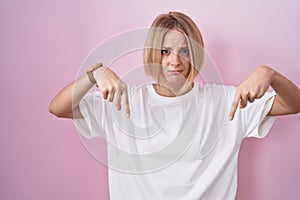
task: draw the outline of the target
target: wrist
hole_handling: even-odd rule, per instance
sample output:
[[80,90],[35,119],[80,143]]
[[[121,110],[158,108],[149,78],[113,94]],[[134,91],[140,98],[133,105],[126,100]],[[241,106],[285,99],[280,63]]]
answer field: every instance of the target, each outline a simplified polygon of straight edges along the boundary
[[93,74],[94,79],[95,78],[96,82],[97,84],[100,79],[101,79],[101,75],[102,77],[104,70],[107,68],[103,66],[103,67],[98,68],[92,72]]
[[272,68],[265,65],[261,66],[261,69],[264,70],[265,77],[270,77],[268,78],[270,83],[272,83],[276,77],[277,72],[273,69]]
[[269,67],[266,68],[268,68],[268,72],[270,77],[270,82],[272,83],[276,78],[277,72],[273,69]]
[[96,84],[97,82],[97,81],[95,77],[94,72],[99,69],[102,68],[103,64],[102,63],[98,63],[100,64],[97,64],[87,69],[86,73],[88,77],[88,78],[92,84]]

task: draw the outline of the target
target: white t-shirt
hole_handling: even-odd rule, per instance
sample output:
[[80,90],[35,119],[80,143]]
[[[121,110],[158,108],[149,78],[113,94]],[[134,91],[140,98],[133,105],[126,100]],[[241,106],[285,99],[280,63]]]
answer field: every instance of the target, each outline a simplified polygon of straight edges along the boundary
[[80,103],[80,110],[84,118],[74,120],[76,126],[81,135],[88,139],[103,137],[107,143],[107,156],[109,179],[110,199],[115,200],[196,200],[231,200],[235,199],[237,187],[237,167],[239,148],[243,139],[247,137],[265,137],[274,121],[275,117],[266,117],[273,103],[275,93],[266,93],[262,98],[250,104],[244,109],[237,109],[234,120],[229,122],[228,118],[229,112],[235,92],[235,87],[195,83],[193,89],[186,94],[178,97],[164,97],[157,94],[151,84],[142,86],[128,86],[131,115],[128,120],[123,111],[116,110],[113,104],[102,99],[101,93],[97,91],[87,94]]

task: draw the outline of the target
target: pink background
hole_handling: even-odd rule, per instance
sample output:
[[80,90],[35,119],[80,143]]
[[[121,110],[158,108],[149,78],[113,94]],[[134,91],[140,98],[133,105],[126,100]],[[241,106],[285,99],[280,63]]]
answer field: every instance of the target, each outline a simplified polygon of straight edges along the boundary
[[[48,113],[47,108],[52,97],[65,85],[74,79],[81,64],[89,53],[96,45],[115,34],[132,29],[149,26],[157,14],[175,10],[184,12],[191,16],[202,30],[207,50],[217,64],[226,84],[238,84],[258,65],[267,64],[284,74],[299,86],[300,61],[299,56],[300,14],[299,3],[295,0],[229,0],[225,1],[207,0],[177,1],[179,0],[151,1],[128,0],[124,1],[80,1],[62,0],[58,1],[42,0],[1,0],[0,5],[1,47],[0,62],[2,71],[0,80],[1,94],[1,101],[0,180],[0,199],[6,200],[53,199],[91,200],[108,199],[108,192],[106,168],[92,157],[82,145],[72,122],[68,120],[58,119]],[[278,118],[266,140],[248,139],[242,144],[239,166],[238,200],[279,200],[286,199],[293,200],[300,199],[299,185],[300,175],[299,115]]]

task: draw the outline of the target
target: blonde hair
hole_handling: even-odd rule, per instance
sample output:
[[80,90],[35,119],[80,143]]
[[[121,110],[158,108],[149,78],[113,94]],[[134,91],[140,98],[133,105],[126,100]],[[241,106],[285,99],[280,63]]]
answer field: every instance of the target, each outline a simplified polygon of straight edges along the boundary
[[170,12],[167,14],[162,14],[157,17],[152,24],[147,37],[144,50],[144,57],[143,55],[144,63],[144,69],[146,74],[153,77],[157,81],[159,81],[162,57],[161,52],[162,47],[164,38],[168,31],[173,30],[177,30],[181,32],[185,35],[190,53],[190,60],[191,68],[187,80],[188,82],[192,83],[199,72],[203,64],[204,60],[204,45],[201,33],[199,29],[192,19],[186,15],[182,13],[176,12]]

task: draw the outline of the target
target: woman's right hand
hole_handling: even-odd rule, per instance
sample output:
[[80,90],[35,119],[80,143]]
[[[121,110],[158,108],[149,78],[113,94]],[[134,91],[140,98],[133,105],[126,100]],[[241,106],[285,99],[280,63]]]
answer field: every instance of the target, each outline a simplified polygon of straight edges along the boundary
[[109,101],[109,102],[113,102],[117,110],[121,110],[123,108],[125,112],[127,119],[130,115],[130,111],[129,106],[128,95],[127,86],[112,70],[107,67],[101,67],[93,72],[93,75],[97,82],[97,86],[99,90],[102,94],[103,98]]

